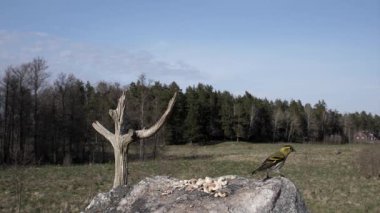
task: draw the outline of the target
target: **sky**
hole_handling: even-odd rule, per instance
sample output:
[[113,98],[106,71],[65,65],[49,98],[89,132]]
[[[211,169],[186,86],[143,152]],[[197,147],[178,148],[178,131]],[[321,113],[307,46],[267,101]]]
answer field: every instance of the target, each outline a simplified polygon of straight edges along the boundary
[[330,109],[335,109],[342,113],[360,111],[365,111],[380,115],[380,0],[320,0],[316,1],[294,0],[245,1],[239,0],[230,1],[218,0],[155,0],[117,1],[91,0],[23,0],[0,0],[0,70],[2,74],[9,65],[18,65],[38,57],[44,58],[49,66],[50,80],[54,80],[59,73],[72,73],[81,80],[96,83],[100,81],[115,82],[126,84],[136,80],[140,74],[144,73],[148,79],[165,83],[177,82],[183,90],[199,83],[212,85],[215,90],[229,91],[235,95],[242,95],[246,90],[258,98],[296,100],[313,104],[324,99]]

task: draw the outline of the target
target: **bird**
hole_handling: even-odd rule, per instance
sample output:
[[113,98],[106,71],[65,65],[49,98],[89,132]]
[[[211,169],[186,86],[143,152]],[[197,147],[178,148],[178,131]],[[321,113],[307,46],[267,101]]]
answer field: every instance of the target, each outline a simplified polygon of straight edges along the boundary
[[288,156],[291,152],[295,152],[295,149],[290,145],[284,145],[284,146],[280,148],[280,150],[272,154],[256,169],[252,172],[252,176],[253,175],[257,172],[266,170],[266,178],[264,178],[264,180],[269,179],[269,171],[274,171],[281,174],[279,176],[283,176],[280,171],[280,170],[283,166]]

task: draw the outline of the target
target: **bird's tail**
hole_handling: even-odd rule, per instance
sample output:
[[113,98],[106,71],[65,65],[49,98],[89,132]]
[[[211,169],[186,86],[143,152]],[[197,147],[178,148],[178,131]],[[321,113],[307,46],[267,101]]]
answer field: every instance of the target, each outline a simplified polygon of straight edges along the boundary
[[254,175],[257,171],[257,169],[253,170],[255,171],[252,171],[251,175]]

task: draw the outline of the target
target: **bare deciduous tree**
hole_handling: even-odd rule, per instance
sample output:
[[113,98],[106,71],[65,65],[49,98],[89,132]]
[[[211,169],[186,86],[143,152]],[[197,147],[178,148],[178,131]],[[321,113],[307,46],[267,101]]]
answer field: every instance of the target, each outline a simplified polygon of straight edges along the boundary
[[39,128],[38,130],[39,120],[39,104],[38,100],[39,100],[38,94],[43,84],[48,77],[49,76],[47,72],[46,71],[48,67],[46,62],[45,60],[40,58],[36,58],[29,64],[30,68],[31,71],[29,80],[33,93],[33,100],[34,104],[33,109],[33,115],[34,119],[33,128],[34,152],[34,155],[36,159],[39,155],[38,144],[38,136]]
[[307,136],[307,140],[310,141],[310,140],[313,141],[316,139],[317,129],[315,115],[312,107],[310,104],[306,104],[304,108],[305,114],[306,124]]
[[275,142],[277,136],[277,132],[279,128],[281,122],[284,118],[284,114],[283,110],[279,107],[276,109],[275,109],[273,117],[273,135],[272,142]]
[[127,160],[128,152],[129,145],[133,142],[153,136],[164,124],[173,108],[177,94],[175,93],[171,100],[169,102],[167,109],[161,117],[153,126],[148,129],[135,130],[131,129],[128,130],[128,133],[124,134],[121,131],[123,125],[125,105],[125,93],[123,93],[118,102],[117,108],[114,110],[110,110],[109,113],[114,122],[115,126],[115,133],[113,134],[97,121],[92,124],[95,129],[109,141],[113,147],[114,151],[115,165],[115,174],[113,188],[122,185],[127,185],[128,177],[128,164]]
[[[145,104],[147,97],[147,89],[146,78],[145,74],[141,74],[139,77],[137,85],[140,87],[140,124],[141,128],[144,128],[145,126]],[[145,148],[144,139],[140,139],[139,144],[140,142],[139,151],[139,157],[140,161],[143,161],[145,157]]]
[[24,120],[27,116],[26,109],[25,105],[26,105],[25,100],[28,93],[28,90],[26,84],[28,76],[27,76],[29,69],[29,65],[27,64],[23,64],[22,66],[13,70],[14,73],[18,83],[18,110],[17,108],[18,114],[18,133],[19,147],[18,154],[19,155],[15,156],[15,161],[23,161],[24,153],[25,155],[26,131],[26,123]]

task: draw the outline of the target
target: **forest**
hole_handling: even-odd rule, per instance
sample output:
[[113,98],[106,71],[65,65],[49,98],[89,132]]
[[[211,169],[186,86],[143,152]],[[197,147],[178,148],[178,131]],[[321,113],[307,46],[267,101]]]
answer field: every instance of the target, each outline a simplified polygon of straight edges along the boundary
[[[380,138],[380,116],[363,111],[342,114],[336,110],[329,109],[323,99],[314,104],[303,103],[299,100],[270,100],[259,98],[248,92],[242,95],[235,95],[227,91],[217,91],[210,85],[200,84],[187,87],[184,91],[174,82],[166,84],[150,80],[143,74],[126,86],[102,81],[95,84],[84,82],[73,75],[62,73],[55,79],[50,78],[47,60],[36,58],[31,61],[18,65],[12,65],[1,72],[0,97],[0,164],[50,164],[99,163],[112,161],[113,157],[107,141],[92,128],[91,123],[98,120],[109,129],[114,129],[107,110],[116,108],[117,101],[123,91],[126,91],[127,103],[124,130],[147,128],[157,120],[165,109],[169,100],[175,92],[179,94],[172,113],[164,128],[154,137],[142,143],[153,146],[151,155],[155,156],[160,147],[167,145],[192,144],[206,145],[211,142],[228,141],[245,141],[257,143],[267,142],[326,143],[354,143],[354,134],[359,131],[368,131]],[[144,146],[140,146],[140,160],[144,160],[148,155],[144,150]]]

